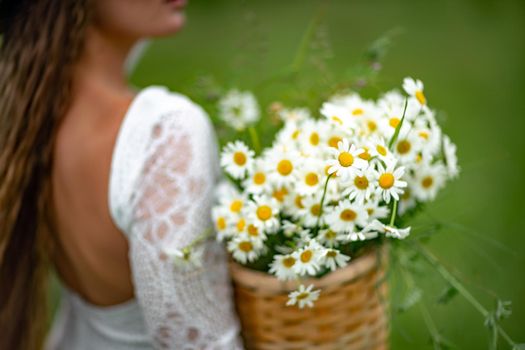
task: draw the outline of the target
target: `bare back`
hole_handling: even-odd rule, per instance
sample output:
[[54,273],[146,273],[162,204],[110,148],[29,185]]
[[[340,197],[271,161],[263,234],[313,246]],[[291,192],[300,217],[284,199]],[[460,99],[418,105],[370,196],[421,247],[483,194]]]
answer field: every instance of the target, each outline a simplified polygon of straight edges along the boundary
[[109,213],[108,200],[108,187],[112,154],[116,138],[123,118],[132,99],[132,95],[111,97],[95,90],[91,90],[75,98],[58,132],[54,153],[55,159],[52,178],[55,218],[57,230],[55,234],[59,243],[53,260],[57,271],[63,282],[89,302],[103,306],[121,303],[133,297],[133,288],[131,282],[127,240],[113,222]]

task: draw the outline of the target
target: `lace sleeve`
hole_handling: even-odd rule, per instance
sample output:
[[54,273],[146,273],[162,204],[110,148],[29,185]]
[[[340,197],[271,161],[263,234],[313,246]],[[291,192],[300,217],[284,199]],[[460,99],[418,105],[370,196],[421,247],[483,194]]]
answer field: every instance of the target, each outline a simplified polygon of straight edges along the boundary
[[215,135],[207,117],[200,107],[194,106],[165,114],[153,126],[143,169],[132,197],[132,221],[129,234],[130,246],[130,257],[137,300],[142,308],[147,327],[157,349],[241,349],[238,333],[238,322],[233,311],[231,290],[224,249],[213,238],[202,241],[196,247],[194,254],[199,256],[196,264],[181,258],[183,249],[200,237],[212,227],[210,212],[214,186],[218,179],[219,169]]

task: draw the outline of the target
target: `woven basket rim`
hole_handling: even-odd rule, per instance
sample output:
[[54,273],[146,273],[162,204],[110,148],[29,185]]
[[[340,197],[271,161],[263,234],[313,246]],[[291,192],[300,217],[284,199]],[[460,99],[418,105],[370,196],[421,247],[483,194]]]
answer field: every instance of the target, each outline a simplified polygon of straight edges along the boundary
[[375,247],[357,258],[351,260],[349,264],[343,268],[340,268],[319,278],[313,277],[301,280],[283,281],[279,280],[273,275],[245,267],[231,259],[229,263],[231,276],[234,282],[247,288],[272,293],[286,293],[297,289],[300,284],[308,285],[313,284],[315,288],[322,288],[356,279],[374,269],[378,268],[378,263],[377,254],[384,255],[387,248],[385,243],[380,247]]

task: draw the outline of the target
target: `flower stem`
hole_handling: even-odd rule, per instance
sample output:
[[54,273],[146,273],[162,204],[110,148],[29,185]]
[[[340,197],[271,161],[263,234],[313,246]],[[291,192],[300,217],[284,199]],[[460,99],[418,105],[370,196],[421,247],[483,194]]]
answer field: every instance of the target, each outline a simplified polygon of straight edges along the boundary
[[252,147],[253,147],[256,153],[256,154],[260,154],[261,148],[261,147],[257,131],[254,126],[250,126],[248,129],[251,139],[252,143]]
[[321,217],[323,213],[323,208],[325,197],[327,190],[328,182],[333,175],[334,173],[328,175],[324,185],[324,188],[320,204],[320,208],[319,215],[317,219],[316,225],[314,231],[315,236],[318,233],[320,222]]
[[398,202],[397,200],[394,200],[394,202],[391,216],[389,224],[389,226],[394,226],[395,220],[397,214]]
[[[416,249],[427,261],[430,265],[436,269],[438,273],[468,301],[472,306],[486,318],[490,316],[490,312],[467,290],[461,282],[440,263],[438,259],[420,244],[417,243],[413,243]],[[503,339],[505,339],[513,348],[516,344],[501,327],[497,322],[494,326]]]

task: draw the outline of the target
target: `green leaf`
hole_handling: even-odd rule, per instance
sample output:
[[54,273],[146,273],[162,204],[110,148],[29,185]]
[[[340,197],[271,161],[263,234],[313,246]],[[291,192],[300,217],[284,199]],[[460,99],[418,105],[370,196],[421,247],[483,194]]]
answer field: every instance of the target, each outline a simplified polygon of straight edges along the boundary
[[408,99],[405,99],[405,101],[403,113],[402,117],[398,125],[397,126],[393,135],[389,142],[388,147],[392,152],[392,147],[396,141],[398,137],[399,133],[404,121],[406,113],[408,101]]
[[458,290],[452,286],[448,286],[441,294],[438,298],[437,302],[441,304],[447,304],[451,300],[458,294]]

